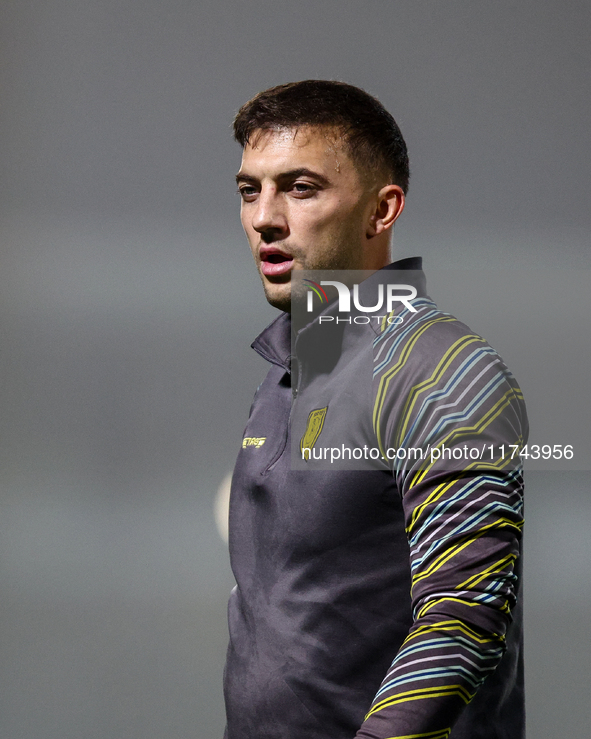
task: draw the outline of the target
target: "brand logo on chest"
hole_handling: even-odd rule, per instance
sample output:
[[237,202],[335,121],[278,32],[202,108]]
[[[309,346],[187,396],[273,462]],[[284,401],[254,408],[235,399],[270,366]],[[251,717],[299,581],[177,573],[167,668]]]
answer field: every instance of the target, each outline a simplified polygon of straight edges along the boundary
[[242,448],[252,447],[257,448],[261,447],[266,441],[266,437],[244,437],[242,441]]

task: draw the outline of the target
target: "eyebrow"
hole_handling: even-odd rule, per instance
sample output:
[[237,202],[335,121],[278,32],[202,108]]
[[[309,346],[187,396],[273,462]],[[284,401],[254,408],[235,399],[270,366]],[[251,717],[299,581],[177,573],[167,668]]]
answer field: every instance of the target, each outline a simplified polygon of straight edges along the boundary
[[[291,180],[296,179],[302,176],[308,176],[316,180],[321,184],[326,186],[330,184],[330,180],[318,172],[305,168],[299,168],[280,173],[276,178],[278,180]],[[241,182],[256,183],[260,182],[257,178],[247,174],[239,172],[236,176],[236,182],[239,183]]]

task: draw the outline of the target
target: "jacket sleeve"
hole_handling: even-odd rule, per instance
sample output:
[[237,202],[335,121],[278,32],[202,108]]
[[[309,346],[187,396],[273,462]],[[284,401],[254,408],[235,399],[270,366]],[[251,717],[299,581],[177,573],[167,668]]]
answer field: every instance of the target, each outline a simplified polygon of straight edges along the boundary
[[357,736],[375,739],[445,739],[462,712],[486,678],[494,670],[505,652],[505,638],[515,600],[515,565],[520,553],[523,482],[519,451],[527,439],[527,421],[521,391],[504,363],[485,341],[450,316],[441,313],[419,317],[407,328],[393,330],[375,342],[374,429],[384,456],[392,459],[392,468],[402,497],[409,548],[412,583],[413,625],[383,681]]

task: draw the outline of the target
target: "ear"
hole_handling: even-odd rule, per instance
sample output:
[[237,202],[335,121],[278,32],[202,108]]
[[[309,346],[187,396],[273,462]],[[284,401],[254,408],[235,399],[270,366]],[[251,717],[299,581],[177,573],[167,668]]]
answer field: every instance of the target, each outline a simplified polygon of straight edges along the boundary
[[369,239],[386,231],[392,227],[394,223],[402,212],[405,204],[405,197],[402,188],[397,185],[390,184],[381,188],[377,194],[375,202],[375,211],[371,214],[366,234]]

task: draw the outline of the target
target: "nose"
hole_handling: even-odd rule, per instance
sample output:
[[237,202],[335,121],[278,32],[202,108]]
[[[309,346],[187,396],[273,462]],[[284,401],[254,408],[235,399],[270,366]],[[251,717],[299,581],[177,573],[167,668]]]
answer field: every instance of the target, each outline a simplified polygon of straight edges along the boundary
[[260,193],[254,206],[254,210],[252,214],[252,226],[254,230],[261,234],[263,241],[268,243],[284,237],[288,232],[287,220],[281,196],[274,188],[263,188]]

